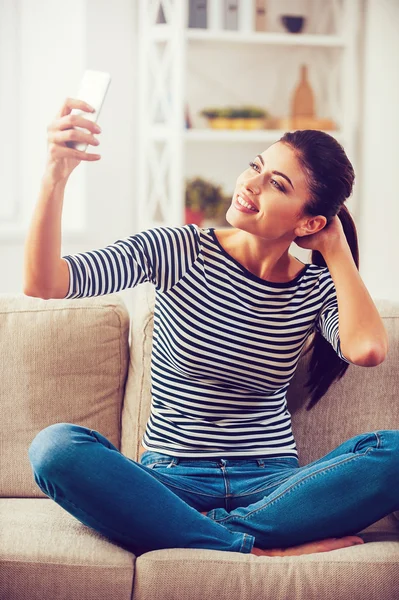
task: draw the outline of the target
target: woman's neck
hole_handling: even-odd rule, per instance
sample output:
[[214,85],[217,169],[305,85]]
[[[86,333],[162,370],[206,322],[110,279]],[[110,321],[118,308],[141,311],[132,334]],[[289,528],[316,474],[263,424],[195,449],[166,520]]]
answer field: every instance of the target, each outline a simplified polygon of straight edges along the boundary
[[224,249],[234,258],[247,269],[258,277],[270,281],[276,280],[278,282],[288,281],[294,278],[303,269],[303,264],[289,253],[287,248],[282,246],[279,248],[274,245],[269,254],[261,239],[241,231],[241,230],[233,228],[224,230],[215,230],[215,234]]

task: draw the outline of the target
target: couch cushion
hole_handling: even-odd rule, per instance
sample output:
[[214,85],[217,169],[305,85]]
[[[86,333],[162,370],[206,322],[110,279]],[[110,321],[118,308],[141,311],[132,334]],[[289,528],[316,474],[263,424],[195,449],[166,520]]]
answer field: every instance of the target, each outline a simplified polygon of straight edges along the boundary
[[164,600],[202,600],[206,598],[252,600],[308,600],[312,599],[335,600],[359,600],[394,599],[399,597],[399,541],[384,540],[332,551],[299,556],[279,557],[257,556],[250,554],[198,549],[163,549],[142,554],[136,561],[134,600],[153,600],[158,597]]
[[0,366],[1,385],[0,456],[0,497],[46,497],[34,481],[28,455],[29,445],[40,430],[57,422],[70,422],[98,430],[120,450],[120,421],[129,357],[129,314],[123,300],[116,295],[68,300],[45,300],[20,294],[0,294],[0,340],[3,351]]
[[53,598],[69,600],[73,598],[81,600],[130,600],[132,596],[133,578],[136,556],[109,540],[101,534],[83,524],[50,499],[0,498],[0,597],[9,600],[40,600]]

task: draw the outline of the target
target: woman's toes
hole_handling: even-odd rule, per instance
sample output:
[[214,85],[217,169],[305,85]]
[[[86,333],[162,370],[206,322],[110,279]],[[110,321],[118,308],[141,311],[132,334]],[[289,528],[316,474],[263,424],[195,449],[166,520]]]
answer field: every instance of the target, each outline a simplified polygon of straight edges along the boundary
[[346,536],[346,539],[350,540],[352,544],[363,544],[364,542],[364,541],[361,537],[357,536]]

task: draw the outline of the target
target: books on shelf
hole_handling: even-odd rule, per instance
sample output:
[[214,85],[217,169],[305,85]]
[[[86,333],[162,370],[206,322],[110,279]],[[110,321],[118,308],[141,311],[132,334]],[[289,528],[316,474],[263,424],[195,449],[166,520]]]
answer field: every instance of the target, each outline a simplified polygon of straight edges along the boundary
[[224,0],[223,5],[223,18],[222,22],[224,26],[223,29],[230,30],[238,30],[238,4],[239,4],[238,0]]
[[188,27],[217,30],[263,31],[267,31],[267,0],[189,0],[189,6]]
[[208,4],[207,0],[189,0],[189,20],[188,27],[193,28],[207,28],[207,14]]
[[255,31],[267,31],[267,18],[266,5],[265,0],[255,0]]

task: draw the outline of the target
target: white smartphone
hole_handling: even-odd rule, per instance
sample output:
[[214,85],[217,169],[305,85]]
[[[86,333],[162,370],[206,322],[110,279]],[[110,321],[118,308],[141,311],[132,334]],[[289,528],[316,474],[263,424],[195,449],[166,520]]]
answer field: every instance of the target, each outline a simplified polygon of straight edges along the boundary
[[[78,94],[76,96],[77,99],[82,100],[95,108],[95,112],[89,112],[79,109],[72,109],[71,114],[82,114],[87,119],[97,123],[110,83],[111,79],[110,73],[91,70],[86,70],[83,76]],[[85,152],[89,144],[85,142],[68,141],[66,146]],[[75,128],[86,132],[89,130],[79,127]]]

